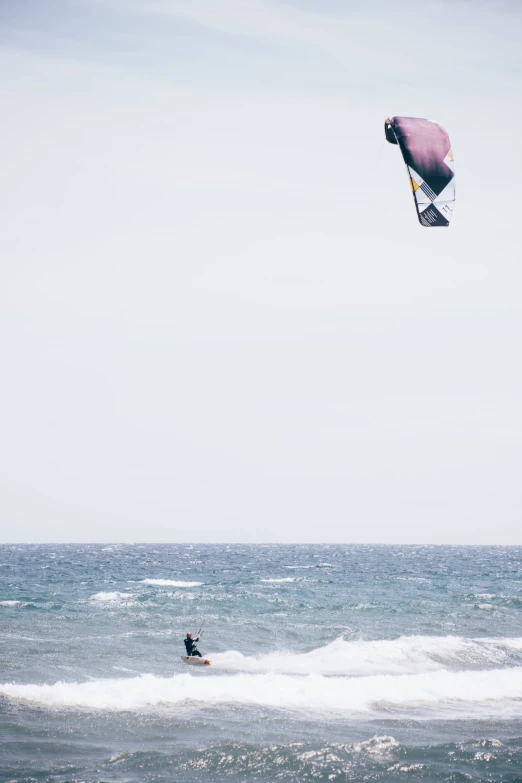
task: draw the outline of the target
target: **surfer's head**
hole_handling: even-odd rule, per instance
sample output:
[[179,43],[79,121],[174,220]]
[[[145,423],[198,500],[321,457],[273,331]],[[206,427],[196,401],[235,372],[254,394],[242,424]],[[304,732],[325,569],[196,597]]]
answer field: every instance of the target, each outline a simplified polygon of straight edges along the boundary
[[192,637],[192,633],[191,632],[187,632],[187,638],[191,638]]

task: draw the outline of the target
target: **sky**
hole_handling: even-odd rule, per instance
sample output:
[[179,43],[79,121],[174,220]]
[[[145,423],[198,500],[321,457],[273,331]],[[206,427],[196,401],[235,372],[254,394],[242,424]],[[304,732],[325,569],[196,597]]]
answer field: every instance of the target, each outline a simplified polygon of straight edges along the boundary
[[[522,281],[518,181],[522,179],[522,4],[517,0],[395,0],[0,0],[1,199],[0,266],[0,542],[359,542],[441,544],[522,544]],[[447,128],[455,154],[457,201],[449,229],[425,229],[418,223],[400,151],[384,140],[384,119],[394,115],[428,117]]]

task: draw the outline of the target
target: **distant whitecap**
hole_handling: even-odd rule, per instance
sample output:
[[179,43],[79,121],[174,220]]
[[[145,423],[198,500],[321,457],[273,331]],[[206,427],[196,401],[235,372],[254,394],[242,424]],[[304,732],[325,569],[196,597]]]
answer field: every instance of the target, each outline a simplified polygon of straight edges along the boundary
[[196,587],[203,585],[203,582],[193,581],[181,581],[177,580],[157,579],[145,579],[140,581],[141,583],[150,585],[161,586],[169,586],[176,587],[180,588],[185,587],[189,588]]

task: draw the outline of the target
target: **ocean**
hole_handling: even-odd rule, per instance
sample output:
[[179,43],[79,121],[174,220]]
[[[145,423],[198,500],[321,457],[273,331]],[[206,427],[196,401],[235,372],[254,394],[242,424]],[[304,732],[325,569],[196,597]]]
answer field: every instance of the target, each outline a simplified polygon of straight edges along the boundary
[[[0,781],[121,782],[276,781],[522,781],[522,547],[496,547],[301,545],[2,545],[0,553]],[[212,660],[212,666],[188,667],[181,661],[184,635],[203,626],[200,650]]]

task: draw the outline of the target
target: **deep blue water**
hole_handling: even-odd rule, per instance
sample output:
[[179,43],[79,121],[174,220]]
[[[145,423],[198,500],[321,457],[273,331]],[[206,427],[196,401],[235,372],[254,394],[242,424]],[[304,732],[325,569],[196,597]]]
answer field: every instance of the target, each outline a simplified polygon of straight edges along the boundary
[[[463,547],[146,545],[9,545],[0,547],[0,781],[192,781],[522,781],[522,548]],[[180,660],[185,632],[205,624],[200,649],[212,659],[212,667],[186,667]]]

